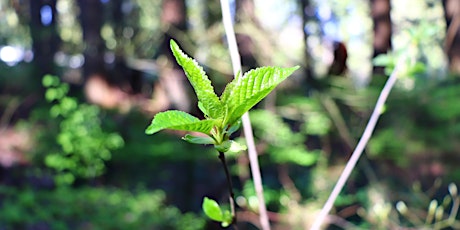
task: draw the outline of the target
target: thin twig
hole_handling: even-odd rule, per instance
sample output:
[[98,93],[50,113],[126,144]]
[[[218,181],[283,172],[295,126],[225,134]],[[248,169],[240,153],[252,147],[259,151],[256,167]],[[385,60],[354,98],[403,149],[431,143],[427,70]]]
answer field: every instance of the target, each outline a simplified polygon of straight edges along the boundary
[[224,153],[219,151],[219,156],[218,156],[224,168],[225,173],[228,187],[229,195],[229,201],[231,209],[233,229],[238,230],[237,223],[237,218],[235,208],[236,204],[235,203],[235,199],[234,195],[232,182],[228,168],[226,161],[225,155]]
[[[270,230],[270,226],[263,194],[262,180],[258,161],[258,157],[255,146],[252,129],[248,114],[246,112],[242,117],[243,128],[248,149],[248,152],[253,180],[259,204],[259,216],[261,224],[263,230]],[[230,4],[228,0],[220,0],[221,6],[223,21],[229,48],[233,68],[234,76],[241,72],[241,63],[240,56],[238,50],[237,44],[229,7]]]
[[328,214],[332,208],[335,201],[349,177],[357,162],[362,154],[364,149],[368,142],[370,138],[382,111],[386,100],[391,90],[397,79],[398,74],[398,70],[402,62],[399,62],[396,66],[386,83],[380,94],[375,107],[363,134],[345,167],[328,199],[322,209],[312,226],[311,230],[319,230]]

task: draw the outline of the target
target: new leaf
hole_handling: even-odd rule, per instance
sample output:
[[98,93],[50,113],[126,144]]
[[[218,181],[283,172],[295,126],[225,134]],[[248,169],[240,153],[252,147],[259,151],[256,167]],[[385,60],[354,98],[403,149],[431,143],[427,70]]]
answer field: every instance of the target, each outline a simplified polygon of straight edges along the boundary
[[178,63],[184,70],[197,95],[199,103],[199,107],[205,115],[215,119],[224,117],[225,112],[225,108],[222,104],[218,97],[215,93],[213,88],[211,82],[201,66],[193,59],[189,57],[182,51],[174,40],[171,40],[170,43],[171,49]]
[[246,73],[242,77],[238,77],[228,84],[221,97],[221,101],[228,106],[228,115],[227,120],[228,124],[232,124],[238,120],[243,114],[249,110],[264,98],[278,85],[300,67],[296,66],[291,68],[269,67],[263,67],[252,70]]
[[168,129],[190,131],[194,131],[204,133],[209,135],[210,131],[217,122],[216,120],[212,119],[205,120],[201,120],[185,112],[175,110],[171,110],[156,114],[151,123],[144,132],[147,134],[153,134],[164,129]]
[[202,204],[202,208],[204,212],[210,219],[221,222],[222,221],[224,220],[224,215],[219,205],[216,201],[211,199],[205,196]]

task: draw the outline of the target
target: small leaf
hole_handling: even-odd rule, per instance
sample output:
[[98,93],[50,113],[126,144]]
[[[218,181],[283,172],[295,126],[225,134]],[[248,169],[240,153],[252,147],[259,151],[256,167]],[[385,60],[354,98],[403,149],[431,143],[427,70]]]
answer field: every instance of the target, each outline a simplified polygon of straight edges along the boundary
[[230,212],[231,211],[225,210],[223,214],[223,219],[221,223],[221,226],[225,228],[231,225],[233,221],[233,217]]
[[224,220],[224,216],[220,207],[216,201],[206,197],[205,196],[202,204],[202,208],[207,217],[215,221],[219,221],[220,222]]
[[239,120],[237,121],[229,127],[227,133],[229,136],[240,129],[242,123],[241,120]]
[[300,67],[296,66],[291,68],[269,67],[263,67],[252,70],[246,73],[241,77],[236,78],[230,83],[226,87],[221,97],[222,102],[228,105],[228,113],[227,122],[231,124],[238,120],[241,116],[264,98],[279,84],[288,77],[296,70]]
[[214,125],[218,122],[212,119],[206,120],[201,120],[185,112],[174,110],[163,112],[156,114],[151,123],[144,132],[147,134],[153,134],[164,129],[168,129],[190,131],[194,131],[209,134]]
[[216,142],[212,138],[208,136],[206,137],[200,137],[187,134],[182,138],[182,139],[190,143],[195,144],[213,144]]
[[222,118],[225,113],[225,108],[218,97],[215,93],[213,88],[211,82],[201,66],[193,59],[188,56],[182,51],[174,40],[171,40],[170,43],[171,49],[178,63],[184,70],[197,95],[199,103],[199,107],[202,112],[208,116],[212,118]]
[[241,144],[235,141],[231,140],[230,142],[230,144],[231,142],[230,147],[227,152],[237,153],[243,151],[247,150],[247,146],[243,144]]
[[225,152],[229,151],[231,147],[232,141],[228,140],[226,141],[225,141],[220,144],[214,146],[217,151],[225,153]]
[[44,76],[42,80],[42,85],[45,87],[55,87],[59,85],[59,78],[55,76],[47,74],[47,75]]
[[389,54],[380,54],[372,60],[372,63],[376,66],[385,66],[394,65],[394,60],[395,62],[393,55]]

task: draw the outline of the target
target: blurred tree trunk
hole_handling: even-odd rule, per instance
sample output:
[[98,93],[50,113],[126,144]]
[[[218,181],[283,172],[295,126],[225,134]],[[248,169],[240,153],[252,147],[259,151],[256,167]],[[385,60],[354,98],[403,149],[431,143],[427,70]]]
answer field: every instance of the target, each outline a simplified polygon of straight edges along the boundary
[[310,0],[299,0],[298,5],[299,3],[301,11],[302,19],[302,28],[304,39],[304,61],[303,70],[305,83],[302,83],[308,96],[312,91],[316,89],[316,90],[321,88],[320,82],[314,77],[311,65],[311,58],[307,42],[309,35],[305,27],[309,21],[314,20],[314,10],[311,4]]
[[95,0],[78,0],[78,4],[80,9],[80,15],[79,17],[83,33],[83,39],[85,43],[84,58],[85,61],[83,69],[83,78],[86,82],[87,77],[94,74],[99,74],[105,77],[106,73],[104,58],[105,44],[101,36],[101,30],[103,23],[103,6],[101,1]]
[[127,58],[126,50],[124,49],[129,43],[136,31],[130,23],[131,20],[139,20],[139,18],[133,15],[129,15],[134,3],[130,1],[128,2],[124,0],[113,0],[108,5],[110,8],[110,17],[107,19],[110,23],[113,29],[117,45],[114,51],[115,58],[110,66],[110,80],[117,84],[121,88],[133,94],[137,94],[141,93],[142,85],[142,77],[139,71],[133,69],[127,65],[126,56]]
[[54,67],[54,56],[59,47],[60,40],[57,33],[56,22],[56,0],[30,0],[30,24],[29,24],[32,40],[32,47],[34,55],[34,61],[36,68],[36,72],[38,75],[38,82],[41,82],[41,77],[45,74],[56,74]]
[[[373,46],[374,49],[373,54],[373,58],[381,54],[384,54],[391,50],[392,46],[391,40],[392,32],[392,24],[390,15],[391,7],[390,0],[371,0],[371,14],[373,22],[374,37]],[[384,72],[382,67],[374,67],[374,73],[383,74]]]
[[456,73],[460,73],[460,0],[442,0],[445,15],[446,25],[447,31],[445,41],[445,50],[447,57],[448,55],[450,70]]
[[173,39],[177,41],[182,48],[184,48],[180,45],[181,37],[186,30],[186,19],[187,17],[185,0],[163,0],[162,3],[161,22],[161,26],[164,33],[162,41],[157,54],[157,58],[160,69],[159,84],[154,85],[154,96],[153,96],[157,106],[161,106],[157,110],[162,110],[170,108],[177,109],[184,111],[190,111],[191,105],[188,95],[188,91],[186,86],[188,83],[183,71],[177,63],[170,49],[170,40]]
[[[241,58],[241,63],[243,67],[243,73],[249,69],[256,68],[258,65],[256,58],[256,48],[254,43],[254,39],[250,35],[251,31],[243,32],[236,32],[236,38]],[[255,14],[255,8],[253,0],[235,0],[236,6],[235,12],[236,18],[235,17],[236,24],[241,23],[250,23],[258,29],[262,29]]]

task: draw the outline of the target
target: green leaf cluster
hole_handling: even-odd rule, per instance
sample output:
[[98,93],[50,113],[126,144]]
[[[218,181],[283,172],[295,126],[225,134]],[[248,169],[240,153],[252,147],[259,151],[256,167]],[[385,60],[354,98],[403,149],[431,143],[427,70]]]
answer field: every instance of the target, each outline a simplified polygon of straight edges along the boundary
[[278,85],[296,70],[298,66],[290,68],[270,67],[263,67],[252,70],[242,75],[238,75],[226,86],[224,91],[220,97],[216,95],[210,80],[203,69],[196,61],[185,54],[179,47],[175,41],[171,40],[170,44],[172,52],[177,62],[184,70],[186,75],[194,89],[198,99],[198,106],[205,116],[205,120],[201,120],[185,112],[174,110],[167,111],[156,114],[151,123],[146,130],[146,134],[153,134],[164,129],[182,130],[203,133],[206,137],[186,135],[183,139],[191,143],[198,144],[213,144],[219,152],[235,151],[239,151],[246,148],[236,142],[229,140],[230,135],[238,129],[240,125],[239,121],[242,115],[248,111],[265,97]]
[[53,117],[53,122],[59,122],[58,132],[52,137],[56,145],[52,146],[48,149],[44,158],[44,162],[46,166],[55,170],[56,172],[55,180],[57,184],[64,185],[72,184],[75,179],[79,177],[84,178],[92,178],[101,175],[105,170],[105,162],[110,160],[112,151],[120,148],[124,145],[124,141],[118,133],[113,133],[107,132],[102,129],[102,121],[100,117],[100,111],[98,107],[78,102],[77,99],[67,96],[69,87],[66,83],[61,83],[58,77],[49,75],[45,75],[42,81],[43,86],[47,87],[45,94],[47,101],[54,104],[50,107],[49,116]]

